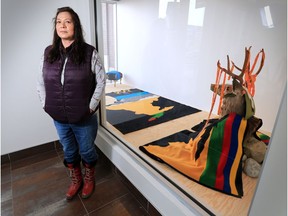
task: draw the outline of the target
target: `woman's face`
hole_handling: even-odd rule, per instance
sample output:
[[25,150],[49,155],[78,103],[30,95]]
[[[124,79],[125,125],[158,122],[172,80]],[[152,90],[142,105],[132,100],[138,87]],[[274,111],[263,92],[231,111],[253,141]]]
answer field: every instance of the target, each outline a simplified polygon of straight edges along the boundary
[[71,14],[68,12],[60,12],[57,17],[56,20],[56,31],[58,35],[62,40],[73,41],[74,39],[74,25]]

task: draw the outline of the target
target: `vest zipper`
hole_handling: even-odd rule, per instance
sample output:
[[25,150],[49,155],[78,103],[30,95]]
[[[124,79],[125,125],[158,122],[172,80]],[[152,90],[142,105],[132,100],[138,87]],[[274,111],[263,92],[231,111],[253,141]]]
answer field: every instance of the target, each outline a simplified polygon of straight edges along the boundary
[[65,78],[65,72],[66,64],[68,60],[68,57],[66,57],[64,61],[61,73],[61,77],[62,91],[62,97],[64,109],[65,114],[67,119],[68,119],[68,117],[66,111],[66,106],[64,96],[64,92],[65,80],[64,76]]

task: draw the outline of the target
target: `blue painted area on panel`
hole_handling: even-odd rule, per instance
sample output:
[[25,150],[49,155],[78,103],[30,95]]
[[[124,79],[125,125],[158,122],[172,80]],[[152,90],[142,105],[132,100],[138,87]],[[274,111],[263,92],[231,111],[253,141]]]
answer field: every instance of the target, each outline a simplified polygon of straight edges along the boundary
[[115,97],[117,101],[123,100],[124,98],[124,100],[130,98],[135,97],[144,96],[151,93],[147,92],[143,91],[144,92],[138,92],[125,95],[120,95]]

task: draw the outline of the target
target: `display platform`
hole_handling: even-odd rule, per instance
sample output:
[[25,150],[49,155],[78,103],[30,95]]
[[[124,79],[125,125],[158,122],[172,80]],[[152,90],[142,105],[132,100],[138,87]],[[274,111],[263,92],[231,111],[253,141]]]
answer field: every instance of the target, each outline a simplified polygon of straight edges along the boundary
[[[243,195],[241,198],[228,195],[222,192],[204,186],[184,175],[165,163],[162,163],[153,159],[138,148],[140,147],[168,137],[173,134],[186,130],[191,131],[191,128],[208,118],[208,112],[200,111],[195,113],[186,115],[178,118],[138,130],[125,134],[124,134],[107,121],[104,126],[127,145],[139,156],[148,164],[172,183],[188,199],[199,202],[206,209],[216,215],[248,215],[249,210],[254,194],[258,180],[258,178],[251,178],[244,173],[240,173],[243,183]],[[106,89],[106,94],[119,91],[127,91],[133,87],[123,84],[115,86],[107,84]],[[110,97],[106,97],[106,102],[107,106],[114,103],[116,100]],[[214,115],[210,117],[212,118],[218,117]]]

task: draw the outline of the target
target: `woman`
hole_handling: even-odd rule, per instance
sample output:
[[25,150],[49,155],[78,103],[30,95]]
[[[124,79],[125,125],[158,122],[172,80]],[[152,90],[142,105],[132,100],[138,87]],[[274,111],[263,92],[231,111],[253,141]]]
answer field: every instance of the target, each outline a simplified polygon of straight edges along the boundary
[[[47,47],[44,52],[43,61],[41,65],[41,74],[38,81],[37,90],[44,109],[53,119],[64,153],[64,164],[70,171],[71,175],[71,183],[66,194],[68,200],[72,199],[82,189],[81,198],[87,198],[93,193],[95,185],[95,167],[98,157],[94,143],[97,133],[98,125],[96,112],[105,87],[105,72],[97,52],[94,47],[85,43],[79,16],[69,7],[58,8],[54,21],[54,31],[53,44]],[[85,170],[85,174],[82,179],[81,166],[81,160]]]

